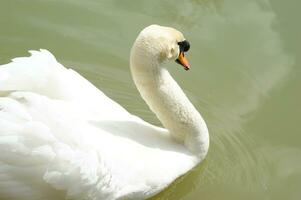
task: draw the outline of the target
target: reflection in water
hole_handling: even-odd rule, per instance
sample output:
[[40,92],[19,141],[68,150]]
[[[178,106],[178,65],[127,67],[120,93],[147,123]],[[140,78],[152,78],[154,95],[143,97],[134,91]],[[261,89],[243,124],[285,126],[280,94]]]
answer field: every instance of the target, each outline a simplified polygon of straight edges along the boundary
[[[187,200],[204,199],[287,199],[296,199],[301,195],[298,189],[301,185],[300,178],[301,150],[297,148],[271,145],[265,134],[247,130],[246,124],[250,122],[273,90],[286,80],[292,69],[293,60],[283,49],[280,36],[273,27],[277,17],[266,0],[207,0],[173,1],[163,0],[150,1],[84,0],[66,1],[53,0],[35,2],[35,6],[22,1],[6,3],[9,9],[2,11],[11,19],[0,26],[4,28],[0,34],[0,52],[1,64],[10,58],[22,55],[29,49],[48,48],[66,66],[71,66],[86,77],[103,91],[130,111],[155,124],[160,124],[141,99],[132,82],[129,71],[128,62],[130,48],[138,32],[147,25],[156,23],[175,27],[182,31],[191,44],[191,49],[188,56],[192,65],[190,72],[185,72],[173,63],[168,64],[168,68],[203,115],[208,125],[211,136],[211,144],[209,154],[206,160],[187,175],[179,179],[169,188],[153,199],[183,199]],[[282,185],[289,183],[294,186],[288,189]]]

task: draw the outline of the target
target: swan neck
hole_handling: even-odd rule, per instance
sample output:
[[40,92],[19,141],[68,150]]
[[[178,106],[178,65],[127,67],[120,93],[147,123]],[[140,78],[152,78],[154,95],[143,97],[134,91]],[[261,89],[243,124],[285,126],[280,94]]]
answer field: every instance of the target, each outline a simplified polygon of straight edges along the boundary
[[135,84],[142,97],[161,122],[163,126],[167,129],[172,137],[176,140],[183,143],[191,152],[202,158],[204,158],[207,153],[209,146],[209,139],[208,130],[204,121],[201,116],[169,73],[165,68],[161,66],[162,62],[158,59],[154,59],[154,55],[149,55],[145,54],[140,51],[137,52],[134,46],[131,52],[131,60],[130,58],[131,71]]

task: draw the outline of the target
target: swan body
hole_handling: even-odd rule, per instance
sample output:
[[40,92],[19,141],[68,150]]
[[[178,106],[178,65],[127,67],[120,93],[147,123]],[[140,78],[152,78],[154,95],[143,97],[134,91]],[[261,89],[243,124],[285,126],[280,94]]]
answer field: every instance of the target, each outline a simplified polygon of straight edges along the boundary
[[156,127],[131,114],[104,94],[80,75],[71,69],[66,68],[56,61],[55,57],[48,50],[30,51],[31,57],[14,58],[11,63],[0,66],[0,199],[82,199],[88,200],[141,199],[151,197],[165,188],[178,177],[188,171],[204,159],[209,147],[209,139],[207,127],[203,119],[168,72],[163,63],[168,60],[175,60],[181,53],[178,43],[185,40],[182,34],[174,29],[156,25],[152,25],[142,30],[135,42],[131,51],[130,63],[133,79],[142,97],[161,121],[165,128]]

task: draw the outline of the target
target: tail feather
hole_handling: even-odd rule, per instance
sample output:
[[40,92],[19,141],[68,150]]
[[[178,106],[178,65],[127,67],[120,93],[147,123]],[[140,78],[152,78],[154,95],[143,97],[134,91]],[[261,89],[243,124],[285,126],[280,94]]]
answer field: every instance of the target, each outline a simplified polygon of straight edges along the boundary
[[63,70],[66,70],[61,64],[57,62],[54,56],[48,51],[44,49],[39,50],[41,51],[29,51],[32,56],[26,57],[20,57],[12,59],[12,62],[0,66],[0,93],[7,91],[14,91],[18,90],[31,91],[37,92],[42,94],[47,92],[51,89],[51,85],[54,83],[58,73]]

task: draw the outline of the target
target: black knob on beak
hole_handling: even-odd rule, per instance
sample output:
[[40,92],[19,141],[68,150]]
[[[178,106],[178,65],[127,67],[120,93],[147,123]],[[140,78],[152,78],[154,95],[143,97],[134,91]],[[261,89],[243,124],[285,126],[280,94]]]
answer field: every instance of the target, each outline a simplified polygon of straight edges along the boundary
[[180,51],[182,52],[186,52],[190,49],[190,45],[188,41],[186,40],[185,40],[181,42],[178,42],[179,48],[180,46]]

